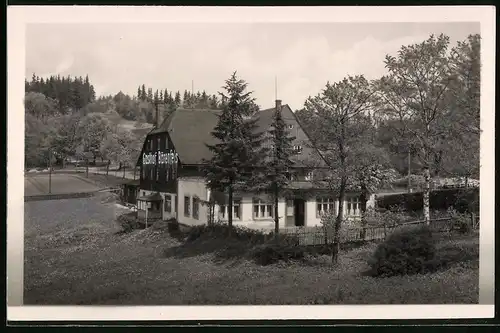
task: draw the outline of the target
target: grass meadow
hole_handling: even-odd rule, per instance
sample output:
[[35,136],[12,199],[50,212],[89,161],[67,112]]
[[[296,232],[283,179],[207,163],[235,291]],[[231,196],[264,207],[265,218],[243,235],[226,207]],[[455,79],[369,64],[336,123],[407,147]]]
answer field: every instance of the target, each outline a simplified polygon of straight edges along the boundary
[[342,252],[338,266],[332,267],[329,256],[314,256],[298,262],[259,266],[243,258],[234,258],[222,260],[217,248],[194,243],[189,246],[183,243],[182,235],[173,234],[161,226],[120,234],[115,216],[126,212],[104,196],[94,198],[25,202],[25,230],[24,305],[55,305],[264,305],[351,304],[470,304],[478,302],[479,237],[477,233],[469,235],[441,235],[438,244],[438,256],[449,258],[451,263],[447,268],[431,274],[378,278],[362,275],[368,267],[366,262],[375,249],[375,243]]

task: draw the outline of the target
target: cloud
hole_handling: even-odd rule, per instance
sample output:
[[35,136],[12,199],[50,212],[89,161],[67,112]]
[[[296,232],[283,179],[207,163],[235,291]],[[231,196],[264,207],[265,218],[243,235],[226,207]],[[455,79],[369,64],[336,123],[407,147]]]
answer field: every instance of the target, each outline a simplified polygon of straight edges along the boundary
[[135,94],[139,85],[144,84],[155,89],[190,90],[193,79],[196,90],[205,90],[209,93],[217,93],[233,71],[238,71],[239,76],[247,81],[259,104],[264,107],[273,106],[275,97],[275,76],[278,76],[278,97],[293,108],[301,108],[308,95],[317,95],[328,81],[337,81],[348,75],[364,74],[370,80],[385,74],[384,62],[385,54],[395,54],[401,46],[422,41],[435,30],[442,31],[446,26],[454,39],[464,39],[468,33],[474,33],[468,28],[456,28],[452,25],[419,25],[417,29],[404,24],[381,25],[359,24],[292,24],[161,24],[147,23],[143,24],[117,24],[31,25],[27,31],[26,58],[26,74],[29,78],[33,72],[82,76],[88,75],[98,94],[115,94],[120,90],[126,93]]
[[74,63],[75,58],[71,55],[69,55],[60,63],[59,63],[55,69],[55,72],[58,73],[64,73],[70,70],[72,66]]

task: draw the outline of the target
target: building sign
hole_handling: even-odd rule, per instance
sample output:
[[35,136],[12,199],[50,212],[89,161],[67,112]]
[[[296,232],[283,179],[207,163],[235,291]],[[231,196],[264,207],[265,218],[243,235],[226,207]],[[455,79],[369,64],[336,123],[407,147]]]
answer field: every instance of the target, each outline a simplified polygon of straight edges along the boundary
[[178,161],[178,154],[176,153],[171,150],[167,153],[164,153],[159,151],[154,153],[148,153],[150,154],[143,153],[143,159],[142,157],[143,165],[153,165],[157,164],[157,160],[159,165],[163,164],[174,165],[176,165]]

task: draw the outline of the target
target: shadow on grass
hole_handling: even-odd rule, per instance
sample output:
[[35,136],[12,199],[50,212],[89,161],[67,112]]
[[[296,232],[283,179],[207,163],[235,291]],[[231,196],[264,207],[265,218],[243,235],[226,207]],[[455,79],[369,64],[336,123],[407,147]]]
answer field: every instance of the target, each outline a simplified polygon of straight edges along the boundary
[[193,241],[185,241],[184,240],[186,235],[179,231],[172,231],[172,237],[184,237],[179,241],[184,241],[180,246],[165,248],[162,255],[167,258],[175,258],[179,259],[199,256],[209,254],[214,254],[214,263],[221,264],[231,262],[232,265],[236,265],[247,259],[254,245],[249,243],[227,237],[214,238],[210,237],[201,237]]

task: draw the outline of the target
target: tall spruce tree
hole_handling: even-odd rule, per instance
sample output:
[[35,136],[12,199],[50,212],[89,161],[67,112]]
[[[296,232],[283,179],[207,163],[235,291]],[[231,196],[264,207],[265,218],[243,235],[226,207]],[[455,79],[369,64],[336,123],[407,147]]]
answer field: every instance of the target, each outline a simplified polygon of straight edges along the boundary
[[148,102],[153,103],[153,90],[152,88],[148,88],[147,97]]
[[144,100],[142,101],[146,100],[146,91],[145,84],[142,84],[141,91],[141,100]]
[[226,94],[221,93],[228,101],[219,116],[218,122],[211,134],[218,141],[215,145],[206,145],[212,153],[212,159],[205,161],[204,174],[207,180],[207,185],[214,193],[221,192],[227,193],[227,206],[228,226],[232,227],[233,217],[233,195],[236,186],[243,190],[252,188],[256,186],[255,181],[261,164],[262,153],[262,134],[257,132],[256,118],[249,117],[257,108],[250,92],[246,92],[247,84],[244,80],[239,79],[234,72],[230,78],[226,80],[223,88]]
[[176,107],[179,107],[180,106],[182,102],[181,100],[181,96],[179,91],[178,90],[175,94],[174,102],[175,102]]
[[265,176],[265,191],[273,196],[274,207],[275,237],[279,234],[279,218],[278,205],[280,197],[286,195],[286,190],[290,181],[287,177],[287,175],[294,164],[292,157],[295,153],[293,146],[294,137],[290,134],[283,118],[281,105],[277,105],[274,113],[272,126],[269,132],[270,137],[269,161]]

